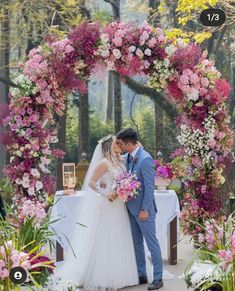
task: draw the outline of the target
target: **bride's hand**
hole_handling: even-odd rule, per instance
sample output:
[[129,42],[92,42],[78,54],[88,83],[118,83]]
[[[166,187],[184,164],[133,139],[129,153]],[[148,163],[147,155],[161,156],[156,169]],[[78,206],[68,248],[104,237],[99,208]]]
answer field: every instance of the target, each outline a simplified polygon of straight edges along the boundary
[[112,202],[117,198],[117,194],[113,192],[111,193],[107,196],[109,201]]

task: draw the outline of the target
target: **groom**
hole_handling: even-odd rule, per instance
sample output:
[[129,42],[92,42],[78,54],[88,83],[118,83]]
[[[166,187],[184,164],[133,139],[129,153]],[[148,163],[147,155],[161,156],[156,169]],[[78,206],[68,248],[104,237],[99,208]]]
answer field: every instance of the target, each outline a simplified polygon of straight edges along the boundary
[[141,189],[136,198],[127,202],[127,206],[129,214],[137,264],[139,277],[139,284],[147,284],[147,277],[145,256],[143,239],[145,239],[150,252],[153,265],[153,281],[148,288],[148,290],[155,290],[163,287],[162,275],[163,269],[161,252],[159,243],[156,237],[155,220],[157,210],[154,197],[154,163],[152,158],[148,152],[147,152],[137,144],[138,138],[137,134],[133,129],[129,128],[120,131],[116,136],[117,142],[120,146],[123,152],[128,153],[125,155],[126,161],[126,165],[128,172],[136,174],[138,179],[141,183]]

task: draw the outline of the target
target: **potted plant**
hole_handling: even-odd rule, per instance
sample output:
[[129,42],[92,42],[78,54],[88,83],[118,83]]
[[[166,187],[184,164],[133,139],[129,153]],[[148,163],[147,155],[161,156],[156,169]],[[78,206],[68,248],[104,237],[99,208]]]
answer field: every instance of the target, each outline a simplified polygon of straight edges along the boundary
[[167,186],[169,186],[173,177],[173,172],[171,167],[169,163],[164,164],[164,163],[158,160],[156,160],[154,161],[155,165],[155,185],[157,186],[158,190],[165,190]]
[[227,218],[223,217],[219,220],[211,219],[204,221],[204,225],[201,225],[205,231],[198,235],[198,241],[199,247],[195,252],[197,255],[198,259],[192,262],[185,270],[185,280],[188,287],[192,287],[195,291],[218,290],[228,291],[235,290],[235,219],[233,215],[231,215]]

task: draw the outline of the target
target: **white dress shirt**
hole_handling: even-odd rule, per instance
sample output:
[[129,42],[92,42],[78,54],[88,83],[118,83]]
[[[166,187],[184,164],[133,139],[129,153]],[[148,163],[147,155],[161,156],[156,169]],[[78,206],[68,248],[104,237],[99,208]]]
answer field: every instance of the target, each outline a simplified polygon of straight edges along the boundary
[[134,151],[130,153],[133,158],[134,158],[138,151],[140,147],[137,147]]

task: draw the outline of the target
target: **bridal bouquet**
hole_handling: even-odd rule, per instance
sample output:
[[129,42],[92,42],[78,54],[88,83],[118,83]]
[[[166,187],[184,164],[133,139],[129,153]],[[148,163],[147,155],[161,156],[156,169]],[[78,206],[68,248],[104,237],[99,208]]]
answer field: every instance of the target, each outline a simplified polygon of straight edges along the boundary
[[122,174],[115,179],[114,186],[114,190],[119,198],[125,201],[126,202],[134,198],[138,195],[138,189],[140,188],[141,184],[137,179],[136,175],[129,173],[126,173]]

